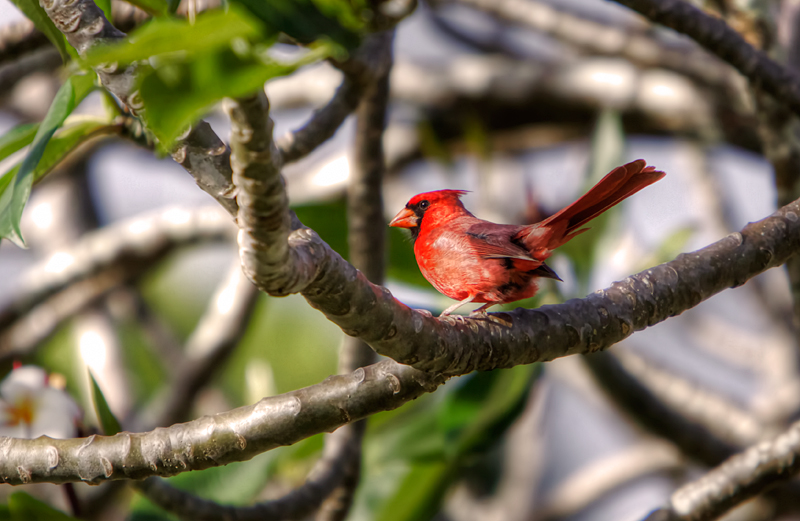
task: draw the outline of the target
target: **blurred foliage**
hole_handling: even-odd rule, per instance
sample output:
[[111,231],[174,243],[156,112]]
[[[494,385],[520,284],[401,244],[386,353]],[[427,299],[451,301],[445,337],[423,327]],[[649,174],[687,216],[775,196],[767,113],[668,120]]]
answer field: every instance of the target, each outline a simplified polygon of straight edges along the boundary
[[[77,521],[77,518],[70,516],[23,492],[15,492],[9,498],[7,511],[0,510],[0,520],[8,519],[11,521]],[[7,513],[8,517],[4,517]]]
[[[21,164],[5,174],[0,181],[0,239],[5,238],[24,248],[24,242],[20,228],[20,221],[23,209],[29,197],[31,188],[38,171],[40,177],[66,156],[65,147],[69,151],[83,141],[89,130],[82,128],[80,132],[70,132],[68,137],[48,148],[51,139],[77,105],[95,88],[95,74],[73,74],[63,84],[56,95],[42,123],[38,127],[29,149]],[[21,147],[27,139],[27,134],[31,129],[21,130],[17,127],[11,131],[12,137],[5,139],[5,147],[10,153],[14,147]],[[39,164],[43,159],[45,164],[40,169]]]
[[383,521],[422,521],[434,518],[450,486],[462,476],[463,471],[503,440],[502,435],[524,409],[533,383],[540,374],[540,366],[535,364],[510,369],[476,373],[452,380],[435,394],[422,397],[417,402],[402,409],[373,416],[365,443],[365,474],[357,496],[353,519],[377,519]]

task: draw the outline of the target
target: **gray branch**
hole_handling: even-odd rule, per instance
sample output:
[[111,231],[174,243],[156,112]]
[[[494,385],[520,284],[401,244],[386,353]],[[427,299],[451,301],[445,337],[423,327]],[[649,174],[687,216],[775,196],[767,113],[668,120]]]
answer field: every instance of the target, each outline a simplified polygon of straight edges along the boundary
[[426,373],[388,360],[345,375],[333,376],[316,385],[278,396],[266,398],[253,405],[144,433],[123,432],[116,435],[60,440],[43,437],[35,439],[0,438],[0,481],[12,484],[22,484],[42,482],[57,483],[83,481],[93,483],[121,479],[141,479],[152,476],[170,476],[193,470],[199,470],[245,460],[280,446],[290,445],[315,434],[333,430],[381,411],[392,410],[425,393],[433,391],[445,381],[443,377]]
[[800,114],[800,77],[792,71],[782,66],[768,57],[765,53],[754,48],[740,35],[721,19],[712,17],[683,0],[615,0],[619,3],[643,15],[651,21],[662,24],[690,37],[725,61],[729,63],[750,80],[753,85],[758,86],[784,104],[796,114]]

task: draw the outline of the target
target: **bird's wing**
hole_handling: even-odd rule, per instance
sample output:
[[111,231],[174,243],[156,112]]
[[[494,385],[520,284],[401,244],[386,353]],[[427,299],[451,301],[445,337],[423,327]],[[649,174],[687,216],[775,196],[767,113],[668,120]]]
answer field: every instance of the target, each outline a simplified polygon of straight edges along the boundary
[[473,225],[465,230],[468,245],[474,253],[484,258],[507,258],[540,263],[529,254],[527,250],[512,242],[512,238],[523,227],[514,225],[500,225],[484,221]]

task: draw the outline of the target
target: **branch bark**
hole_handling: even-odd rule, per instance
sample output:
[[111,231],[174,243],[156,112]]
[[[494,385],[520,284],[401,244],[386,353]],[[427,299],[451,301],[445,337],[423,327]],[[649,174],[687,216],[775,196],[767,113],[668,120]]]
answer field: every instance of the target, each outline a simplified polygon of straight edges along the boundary
[[0,438],[0,481],[11,484],[22,484],[42,482],[57,483],[83,481],[92,483],[120,479],[140,479],[152,476],[171,476],[179,473],[248,460],[256,455],[279,446],[290,445],[317,433],[335,430],[341,426],[382,411],[394,409],[425,393],[433,391],[446,380],[441,376],[425,373],[388,360],[345,375],[333,376],[316,385],[278,396],[266,398],[253,405],[144,433],[123,432],[116,435],[58,440],[45,437],[34,439]]

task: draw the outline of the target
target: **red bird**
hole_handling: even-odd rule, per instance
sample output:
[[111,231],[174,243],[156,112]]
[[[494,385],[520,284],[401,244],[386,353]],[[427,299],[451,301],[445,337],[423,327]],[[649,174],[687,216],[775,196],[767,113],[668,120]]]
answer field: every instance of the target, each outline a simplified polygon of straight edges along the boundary
[[458,302],[442,312],[443,317],[469,302],[486,303],[472,313],[485,313],[490,306],[532,297],[537,291],[537,278],[542,277],[561,280],[555,272],[545,264],[553,250],[588,229],[582,226],[631,195],[664,177],[665,173],[645,164],[645,160],[637,160],[614,169],[578,200],[545,220],[532,225],[502,225],[479,219],[465,209],[459,198],[468,192],[457,190],[441,190],[419,194],[412,198],[388,225],[395,227],[409,228],[413,236],[415,256],[423,276],[440,292]]

